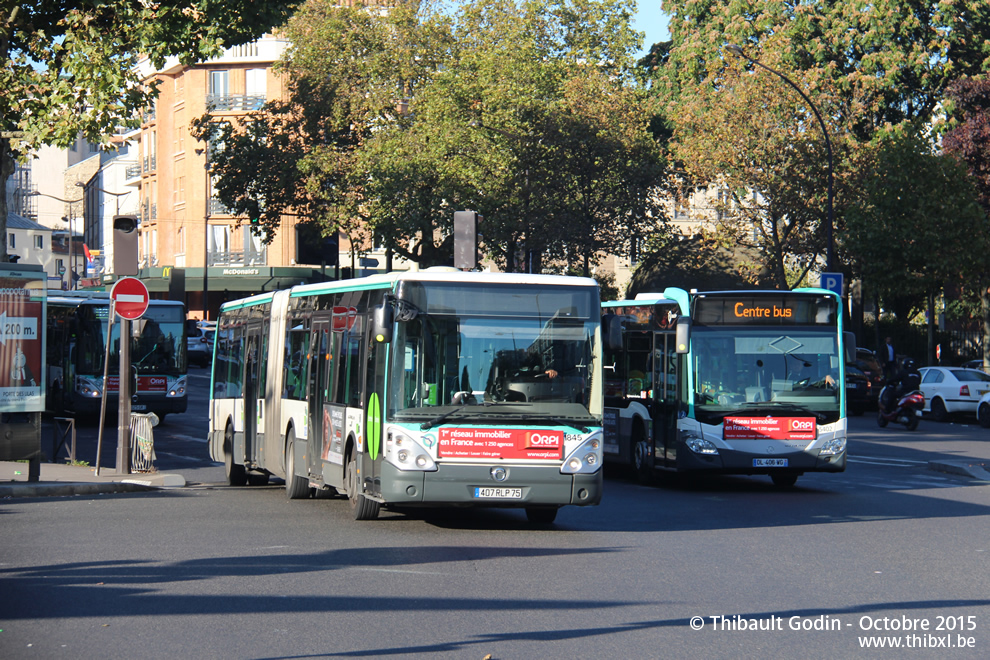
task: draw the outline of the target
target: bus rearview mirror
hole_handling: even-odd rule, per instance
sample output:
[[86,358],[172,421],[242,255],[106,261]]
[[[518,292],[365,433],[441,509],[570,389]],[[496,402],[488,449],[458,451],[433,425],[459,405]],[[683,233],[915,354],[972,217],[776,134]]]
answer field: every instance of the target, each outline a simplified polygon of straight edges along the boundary
[[394,314],[392,305],[386,302],[379,306],[374,308],[372,315],[372,331],[376,342],[381,343],[391,343]]
[[676,322],[675,339],[675,348],[677,354],[687,354],[690,346],[691,324],[690,318],[682,316],[678,318]]

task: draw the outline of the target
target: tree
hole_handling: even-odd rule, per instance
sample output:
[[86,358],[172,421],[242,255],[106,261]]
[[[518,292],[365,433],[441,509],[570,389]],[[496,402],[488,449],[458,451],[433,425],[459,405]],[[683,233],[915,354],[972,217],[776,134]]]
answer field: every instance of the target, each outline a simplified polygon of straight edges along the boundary
[[[990,268],[990,221],[977,201],[976,188],[963,163],[954,156],[936,153],[931,143],[913,132],[880,139],[859,155],[856,169],[860,174],[856,196],[852,197],[846,211],[846,245],[858,271],[879,290],[881,296],[900,297],[906,295],[931,297],[945,287],[964,288],[969,283],[982,280]],[[929,309],[930,324],[934,323],[933,310]]]
[[[990,78],[985,76],[963,79],[952,84],[947,91],[947,111],[952,119],[952,127],[943,135],[943,147],[947,153],[955,154],[967,165],[968,171],[975,183],[979,200],[986,214],[990,214]],[[979,295],[983,330],[983,359],[985,367],[990,367],[990,276],[985,270],[975,287]]]
[[[282,25],[297,2],[293,0],[255,3],[249,0],[178,0],[166,3],[134,2],[129,0],[65,1],[40,0],[34,3],[5,3],[0,12],[0,88],[4,89],[0,101],[0,190],[4,190],[18,160],[42,145],[67,147],[81,135],[93,143],[107,144],[120,124],[133,125],[138,110],[147,107],[158,92],[155,84],[144,86],[136,65],[140,56],[146,57],[152,66],[160,69],[168,57],[175,56],[186,65],[220,54],[224,48],[254,40],[275,26]],[[6,195],[0,195],[0,261],[6,261]]]
[[[286,27],[293,46],[280,66],[287,76],[292,96],[286,105],[271,104],[256,120],[256,127],[212,126],[225,152],[214,161],[220,199],[239,213],[258,205],[269,236],[279,228],[280,215],[290,208],[318,220],[325,228],[369,233],[392,254],[427,265],[449,262],[453,211],[472,209],[484,215],[484,243],[493,258],[509,271],[527,266],[520,257],[528,253],[538,270],[541,258],[588,260],[588,253],[628,239],[628,231],[641,232],[655,201],[643,192],[663,171],[659,148],[647,133],[650,103],[632,76],[632,56],[638,40],[629,26],[631,0],[510,0],[462,2],[454,13],[433,2],[401,3],[382,13],[338,6],[327,0],[310,0]],[[296,161],[295,182],[282,180],[280,164],[272,171],[257,154],[280,143],[272,132],[291,132],[289,156]],[[251,183],[251,178],[271,178],[274,183]]]
[[[827,201],[828,173],[825,139],[812,109],[778,77],[760,68],[751,73],[743,71],[740,59],[728,61],[716,85],[701,86],[669,109],[669,118],[676,127],[670,150],[684,163],[687,190],[708,185],[728,192],[719,205],[716,226],[720,232],[763,250],[761,283],[785,289],[803,277],[791,278],[788,274],[796,259],[805,273],[826,250],[825,235],[821,230]],[[820,89],[818,104],[826,108],[824,116],[832,115],[834,95]],[[756,232],[755,243],[746,237]],[[833,128],[832,145],[838,144]]]
[[[883,0],[855,6],[845,3],[742,3],[731,0],[665,0],[663,7],[671,16],[671,48],[659,67],[656,90],[661,95],[675,126],[674,140],[682,146],[698,135],[695,123],[687,122],[687,133],[673,117],[676,111],[721,113],[740,91],[734,63],[725,61],[724,46],[737,43],[753,57],[774,67],[792,80],[819,105],[836,149],[837,195],[841,194],[846,160],[874,138],[931,122],[948,86],[954,79],[983,71],[990,63],[990,6],[982,0],[943,1],[913,0]],[[806,217],[809,209],[824,217],[824,161],[807,108],[794,107],[792,113],[782,112],[784,99],[795,94],[784,81],[768,78],[763,84],[778,88],[766,100],[751,106],[750,138],[731,135],[741,148],[760,144],[757,136],[766,136],[772,145],[786,146],[789,133],[796,151],[781,155],[803,168],[768,170],[745,186],[758,192],[778,191],[771,201],[777,206],[763,221]],[[769,267],[780,273],[781,249],[793,257],[808,257],[820,252],[821,233],[795,246],[772,232],[764,232],[761,243]],[[674,151],[690,172],[720,157],[724,150],[718,140],[708,140],[709,151],[693,144],[690,152]],[[795,173],[805,175],[804,194],[781,198],[779,178],[794,178]],[[801,234],[815,233],[816,222],[807,221]],[[841,223],[842,199],[836,196],[836,216]],[[773,162],[758,155],[753,164]],[[800,150],[806,151],[801,162],[794,160]],[[765,75],[752,75],[752,83]],[[821,159],[813,166],[815,152]]]
[[413,119],[407,114],[408,101],[439,68],[450,47],[449,17],[437,11],[433,2],[396,2],[386,11],[369,11],[363,6],[342,6],[335,0],[311,0],[305,3],[286,26],[285,33],[291,45],[278,67],[287,81],[288,99],[269,103],[242,125],[223,123],[205,115],[194,124],[195,137],[223,146],[211,160],[217,197],[237,214],[260,219],[258,230],[270,242],[281,227],[283,215],[294,214],[320,224],[325,233],[342,230],[352,237],[374,227],[375,200],[369,197],[369,190],[380,182],[369,177],[368,158],[361,159],[362,151],[382,133],[407,130]]

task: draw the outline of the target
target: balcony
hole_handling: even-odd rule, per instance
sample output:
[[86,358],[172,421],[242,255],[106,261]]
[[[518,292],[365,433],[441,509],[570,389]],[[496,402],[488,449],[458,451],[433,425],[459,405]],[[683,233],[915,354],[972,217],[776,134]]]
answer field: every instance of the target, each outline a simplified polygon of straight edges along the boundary
[[215,198],[211,198],[209,204],[209,212],[210,216],[225,215],[234,215],[234,213],[219,200]]
[[214,112],[230,111],[237,112],[247,112],[260,110],[266,101],[266,97],[262,95],[230,94],[208,94],[206,100],[207,112]]
[[261,250],[227,251],[223,252],[211,250],[208,254],[208,265],[211,267],[233,267],[256,266],[266,266],[266,249],[262,248]]

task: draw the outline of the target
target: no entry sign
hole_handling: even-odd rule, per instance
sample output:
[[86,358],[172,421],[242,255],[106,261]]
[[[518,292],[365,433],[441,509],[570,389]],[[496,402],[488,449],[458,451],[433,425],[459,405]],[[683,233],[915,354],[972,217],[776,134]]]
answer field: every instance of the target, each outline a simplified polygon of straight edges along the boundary
[[133,320],[142,316],[148,308],[149,300],[149,294],[146,286],[140,280],[130,277],[125,277],[116,282],[111,290],[110,297],[114,301],[116,313],[124,319]]

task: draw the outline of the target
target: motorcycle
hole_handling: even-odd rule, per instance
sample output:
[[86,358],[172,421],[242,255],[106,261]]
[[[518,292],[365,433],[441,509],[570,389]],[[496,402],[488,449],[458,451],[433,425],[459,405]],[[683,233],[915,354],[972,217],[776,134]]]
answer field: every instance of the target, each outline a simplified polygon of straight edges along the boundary
[[909,392],[896,399],[896,405],[891,405],[891,399],[897,398],[893,392],[888,392],[889,386],[885,386],[878,397],[878,410],[877,423],[881,428],[886,427],[889,422],[904,424],[907,430],[915,430],[918,426],[924,404],[924,395],[919,391]]

